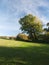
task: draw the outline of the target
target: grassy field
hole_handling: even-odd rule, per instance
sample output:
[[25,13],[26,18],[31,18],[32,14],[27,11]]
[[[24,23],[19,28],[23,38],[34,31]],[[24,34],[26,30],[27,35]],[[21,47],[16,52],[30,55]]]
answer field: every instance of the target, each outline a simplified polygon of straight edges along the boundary
[[49,65],[49,44],[36,43],[26,42],[19,41],[9,40],[0,39],[0,65]]

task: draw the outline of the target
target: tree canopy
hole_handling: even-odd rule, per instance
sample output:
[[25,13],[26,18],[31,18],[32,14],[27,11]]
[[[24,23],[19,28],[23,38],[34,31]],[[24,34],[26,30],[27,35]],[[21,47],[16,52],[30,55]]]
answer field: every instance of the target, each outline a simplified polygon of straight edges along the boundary
[[44,28],[44,31],[49,32],[49,22],[46,24],[46,28]]
[[21,30],[26,33],[29,34],[29,35],[31,39],[33,35],[34,33],[34,35],[37,40],[36,34],[40,33],[42,30],[42,24],[39,18],[37,18],[37,17],[30,14],[27,15],[22,18],[20,18],[19,22],[21,26]]

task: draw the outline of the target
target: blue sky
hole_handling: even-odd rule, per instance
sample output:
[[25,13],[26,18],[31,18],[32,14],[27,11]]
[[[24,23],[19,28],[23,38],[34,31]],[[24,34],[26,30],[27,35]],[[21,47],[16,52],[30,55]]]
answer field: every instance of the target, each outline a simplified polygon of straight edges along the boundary
[[20,26],[18,22],[20,18],[26,15],[27,14],[32,14],[40,18],[45,25],[48,21],[49,23],[49,0],[0,0],[0,35],[6,35],[10,36],[8,35],[14,36],[21,32],[20,30]]

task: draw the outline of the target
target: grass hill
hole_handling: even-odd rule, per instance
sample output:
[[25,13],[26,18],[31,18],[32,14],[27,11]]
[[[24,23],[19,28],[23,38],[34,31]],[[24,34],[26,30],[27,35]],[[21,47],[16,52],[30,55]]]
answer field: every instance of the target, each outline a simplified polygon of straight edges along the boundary
[[10,40],[0,39],[0,65],[49,65],[49,44],[37,43],[26,42],[18,41]]

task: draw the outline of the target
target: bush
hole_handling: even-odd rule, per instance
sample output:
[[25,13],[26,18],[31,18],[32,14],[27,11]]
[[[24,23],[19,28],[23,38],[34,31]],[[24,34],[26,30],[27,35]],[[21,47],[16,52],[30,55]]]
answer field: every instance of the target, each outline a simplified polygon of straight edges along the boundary
[[19,40],[26,40],[27,41],[28,40],[28,36],[24,34],[21,33],[17,35],[16,39]]
[[49,42],[49,33],[48,31],[45,35],[44,33],[43,40]]
[[47,34],[38,35],[40,36],[38,37],[40,41],[49,42],[49,32],[45,33]]

